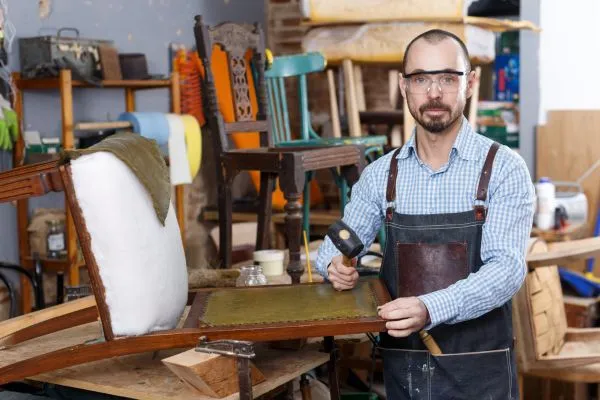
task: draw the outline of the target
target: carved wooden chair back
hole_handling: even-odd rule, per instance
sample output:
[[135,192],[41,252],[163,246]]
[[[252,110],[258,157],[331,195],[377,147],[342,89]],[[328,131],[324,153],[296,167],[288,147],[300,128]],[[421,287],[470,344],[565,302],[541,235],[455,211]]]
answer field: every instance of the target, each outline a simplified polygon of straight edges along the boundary
[[[221,153],[229,151],[229,136],[233,135],[248,134],[259,135],[259,146],[264,147],[271,147],[271,137],[270,126],[268,120],[265,81],[264,74],[264,58],[265,50],[262,30],[258,24],[242,24],[226,22],[210,27],[202,22],[202,16],[197,16],[194,30],[199,53],[204,69],[204,79],[202,79],[202,88],[203,102],[207,111],[206,116],[210,128],[213,133],[215,151]],[[223,51],[226,55],[232,101],[234,106],[235,122],[226,123],[219,109],[219,101],[227,101],[227,96],[222,93],[223,99],[218,98],[216,77],[213,71],[213,55],[214,51]],[[251,99],[256,92],[257,110],[253,109]],[[249,64],[250,59],[256,70],[256,83]]]

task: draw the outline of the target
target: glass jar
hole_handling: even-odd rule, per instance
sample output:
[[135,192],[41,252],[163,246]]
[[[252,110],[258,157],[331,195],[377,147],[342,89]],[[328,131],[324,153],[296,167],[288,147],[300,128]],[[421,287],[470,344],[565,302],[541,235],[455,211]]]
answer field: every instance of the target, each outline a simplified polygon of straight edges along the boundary
[[236,281],[236,286],[240,287],[247,286],[254,286],[265,285],[267,284],[267,280],[264,274],[263,275],[262,267],[255,265],[250,265],[241,267],[239,276]]
[[64,223],[59,220],[52,220],[46,221],[48,228],[46,241],[47,247],[47,257],[54,259],[62,258],[66,254],[65,246],[66,248],[65,240]]

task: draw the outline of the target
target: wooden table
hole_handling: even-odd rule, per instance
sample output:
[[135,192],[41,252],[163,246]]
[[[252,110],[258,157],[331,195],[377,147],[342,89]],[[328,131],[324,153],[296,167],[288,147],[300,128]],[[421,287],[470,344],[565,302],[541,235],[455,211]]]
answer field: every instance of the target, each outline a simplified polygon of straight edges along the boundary
[[[113,395],[141,399],[214,399],[203,395],[186,385],[160,361],[165,358],[182,352],[189,349],[177,349],[153,353],[145,353],[98,361],[39,375],[31,378],[32,381],[43,382]],[[305,349],[294,351],[269,349],[264,345],[256,344],[257,357],[253,361],[266,378],[264,382],[253,387],[253,395],[257,397],[291,381],[297,377],[327,362],[329,358],[329,354],[318,351],[318,343],[312,341]],[[0,366],[60,348],[98,338],[101,334],[101,325],[96,322],[73,328],[30,341],[5,350],[0,350]],[[238,393],[224,398],[230,400],[239,398]]]

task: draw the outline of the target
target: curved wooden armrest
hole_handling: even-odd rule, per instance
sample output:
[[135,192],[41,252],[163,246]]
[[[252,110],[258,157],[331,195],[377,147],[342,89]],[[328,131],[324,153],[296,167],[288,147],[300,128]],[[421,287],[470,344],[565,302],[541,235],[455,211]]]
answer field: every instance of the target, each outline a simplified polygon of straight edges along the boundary
[[62,304],[37,311],[4,321],[0,325],[0,348],[5,346],[12,345],[37,337],[86,323],[94,321],[98,318],[98,313],[94,296],[89,296],[84,298],[75,300]]
[[6,202],[23,199],[31,197],[40,196],[52,191],[58,192],[63,190],[63,184],[58,168],[59,164],[58,160],[48,162],[33,164],[19,167],[0,173],[0,202]]
[[595,256],[600,255],[600,237],[589,238],[565,242],[553,243],[549,247],[549,251],[529,254],[527,255],[526,260],[529,268],[533,268],[546,266],[550,266],[582,260]]

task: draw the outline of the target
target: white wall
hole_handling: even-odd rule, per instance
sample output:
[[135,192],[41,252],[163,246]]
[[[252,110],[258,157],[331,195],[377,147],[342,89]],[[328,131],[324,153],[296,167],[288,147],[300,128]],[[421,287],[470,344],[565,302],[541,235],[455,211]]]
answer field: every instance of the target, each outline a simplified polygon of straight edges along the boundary
[[600,80],[597,73],[600,66],[600,43],[597,32],[600,21],[600,0],[574,0],[570,1],[554,0],[540,0],[540,22],[542,30],[540,40],[540,97],[539,124],[544,124],[546,120],[546,114],[548,110],[589,109],[600,109]]

